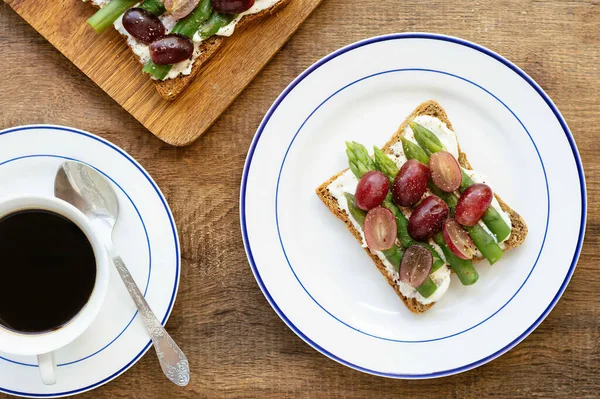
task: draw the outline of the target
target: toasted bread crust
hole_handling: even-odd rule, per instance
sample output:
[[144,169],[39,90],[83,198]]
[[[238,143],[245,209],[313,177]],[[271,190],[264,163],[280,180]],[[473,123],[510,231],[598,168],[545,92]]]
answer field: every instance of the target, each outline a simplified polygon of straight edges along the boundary
[[[429,100],[419,105],[405,120],[393,136],[381,149],[388,154],[392,145],[399,141],[404,133],[404,130],[409,120],[421,115],[427,115],[435,117],[439,119],[446,124],[449,129],[454,130],[446,113],[439,103],[433,100]],[[338,205],[337,200],[332,196],[327,187],[338,177],[349,169],[345,169],[332,177],[317,188],[316,193],[322,201],[337,218],[343,221],[357,240],[362,243],[360,232],[354,226],[345,210],[341,209]],[[512,209],[495,193],[495,196],[503,210],[509,214],[513,226],[511,235],[505,243],[505,249],[508,250],[517,247],[522,244],[527,234],[527,227],[522,217]],[[382,274],[390,285],[396,292],[410,311],[414,313],[422,313],[432,307],[435,303],[424,305],[419,302],[414,298],[406,298],[400,291],[398,286],[388,275],[385,265],[376,255],[372,254],[368,248],[364,248]],[[461,151],[459,145],[459,162],[462,167],[472,170],[471,166],[467,159],[466,155]],[[476,263],[484,258],[479,258],[472,260]]]
[[[159,94],[165,99],[171,101],[175,99],[191,82],[200,71],[206,62],[210,60],[215,55],[225,42],[226,37],[216,35],[199,44],[201,53],[196,59],[189,75],[181,75],[174,79],[158,80],[154,80],[155,87]],[[242,30],[265,17],[276,13],[287,5],[292,0],[282,0],[271,7],[254,14],[245,15],[240,20],[235,27],[235,31],[238,32]]]

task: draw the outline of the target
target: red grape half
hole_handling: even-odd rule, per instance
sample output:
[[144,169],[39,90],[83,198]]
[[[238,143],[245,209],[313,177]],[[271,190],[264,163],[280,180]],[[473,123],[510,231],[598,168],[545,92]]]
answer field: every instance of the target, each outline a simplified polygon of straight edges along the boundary
[[477,183],[468,187],[459,198],[455,211],[455,219],[461,224],[465,226],[474,226],[481,218],[490,205],[493,198],[493,194],[491,188],[485,184]]
[[393,183],[392,192],[395,203],[400,206],[412,206],[417,203],[426,191],[428,182],[431,176],[429,168],[425,165],[415,159],[409,160],[403,164]]
[[462,173],[459,164],[453,155],[446,151],[441,151],[431,154],[429,161],[429,166],[434,183],[442,190],[446,192],[452,192],[458,189],[462,181]]
[[367,211],[380,205],[385,199],[389,190],[389,180],[382,172],[374,170],[368,172],[362,176],[358,183],[355,194],[356,203],[359,208]]
[[414,239],[420,241],[425,241],[439,231],[443,223],[448,216],[449,212],[449,208],[445,202],[435,195],[432,195],[427,197],[415,208],[410,217],[407,228],[409,235]]
[[403,256],[400,267],[400,279],[401,281],[410,285],[415,288],[421,285],[429,275],[431,271],[433,262],[433,257],[430,251],[418,244],[408,247]]
[[397,225],[396,218],[389,209],[381,207],[377,207],[370,210],[367,214],[363,226],[365,238],[368,246],[371,250],[380,251],[389,249],[394,245],[397,234]]
[[460,258],[465,260],[472,259],[475,253],[475,244],[467,232],[455,219],[449,218],[445,222],[443,226],[443,233],[446,243],[451,251]]

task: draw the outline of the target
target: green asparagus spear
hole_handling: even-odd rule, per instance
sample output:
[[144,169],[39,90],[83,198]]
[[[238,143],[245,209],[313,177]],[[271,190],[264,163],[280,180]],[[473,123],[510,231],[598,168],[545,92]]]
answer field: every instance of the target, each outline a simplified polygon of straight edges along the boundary
[[425,298],[429,297],[436,291],[438,287],[437,286],[430,277],[427,277],[425,281],[419,286],[415,289]]
[[462,177],[461,184],[459,188],[459,190],[461,193],[465,190],[470,186],[474,184],[474,183],[470,177],[466,172],[464,168],[461,168]]
[[413,121],[409,121],[409,125],[413,131],[415,139],[422,149],[429,155],[433,153],[445,150],[444,146],[436,135],[432,132],[421,125]]
[[483,215],[482,220],[488,228],[496,237],[499,243],[507,238],[511,233],[511,229],[496,209],[490,206]]
[[393,247],[387,250],[382,251],[386,258],[393,266],[397,273],[398,272],[399,272],[401,262],[403,254],[403,250],[398,247],[399,246],[394,245]]
[[478,280],[479,276],[471,261],[458,258],[448,247],[441,232],[438,232],[434,237],[434,241],[440,246],[446,258],[446,260],[452,269],[456,274],[463,285],[472,285]]
[[140,0],[112,0],[95,13],[92,17],[87,20],[87,22],[97,33],[101,34],[110,26],[127,10],[135,5]]
[[166,10],[161,0],[146,0],[138,7],[148,11],[157,16],[163,15],[166,11]]
[[467,286],[472,285],[476,283],[479,277],[477,270],[474,267],[471,261],[462,259],[458,257],[445,245],[441,247],[451,268],[455,272],[462,284]]
[[429,157],[425,151],[420,147],[409,140],[403,137],[401,139],[404,153],[407,159],[415,159],[428,166]]
[[190,38],[192,38],[199,29],[202,24],[211,16],[212,9],[211,0],[201,0],[200,2],[194,11],[186,17],[177,22],[171,33],[182,34]]
[[172,68],[172,65],[161,65],[155,64],[152,60],[148,60],[145,64],[143,68],[143,72],[148,73],[158,80],[164,79],[168,74]]
[[354,195],[348,193],[344,193],[348,204],[348,208],[352,217],[362,228],[366,215],[367,212],[359,208],[356,204]]
[[495,263],[497,261],[503,256],[504,252],[496,242],[491,235],[489,235],[479,224],[475,224],[477,225],[471,227],[465,226],[465,228],[469,234],[478,249],[488,261],[489,261],[490,265]]
[[399,170],[395,162],[391,159],[380,149],[374,145],[374,161],[376,169],[380,171],[386,175],[390,181],[390,183],[393,183],[395,178],[399,171]]
[[201,39],[203,40],[207,39],[217,33],[220,28],[225,26],[229,24],[236,16],[231,14],[225,14],[213,13],[207,21],[200,28],[198,32]]
[[422,245],[432,253],[433,257],[433,263],[432,268],[430,274],[435,272],[447,263],[440,257],[440,256],[436,250],[430,245],[427,243],[420,243],[420,245]]
[[364,146],[358,143],[354,142],[346,142],[346,152],[348,159],[350,168],[354,175],[359,179],[366,173],[371,170],[375,170],[375,165],[372,159],[369,155],[368,152]]

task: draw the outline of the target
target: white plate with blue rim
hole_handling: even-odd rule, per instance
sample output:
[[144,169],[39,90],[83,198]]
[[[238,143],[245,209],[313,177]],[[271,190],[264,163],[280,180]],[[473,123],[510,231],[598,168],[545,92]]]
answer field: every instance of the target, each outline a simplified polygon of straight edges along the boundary
[[[175,301],[180,278],[180,252],[176,227],[169,207],[159,188],[146,171],[128,154],[108,141],[83,131],[62,126],[41,125],[16,127],[0,131],[0,178],[1,196],[30,194],[53,195],[54,176],[63,160],[77,160],[95,168],[111,181],[119,198],[120,214],[113,236],[117,250],[123,258],[148,302],[163,325],[167,322]],[[41,382],[35,357],[19,356],[0,353],[0,392],[27,397],[58,397],[76,394],[96,388],[119,376],[136,363],[151,346],[148,334],[134,304],[115,270],[111,268],[108,292],[99,315],[85,333],[72,343],[56,352],[57,368],[57,384],[48,386]]]
[[[241,185],[240,212],[243,239],[250,264],[258,284],[273,308],[293,332],[321,353],[346,366],[380,376],[409,379],[435,378],[466,371],[491,361],[517,345],[540,324],[556,304],[572,276],[581,248],[586,222],[586,190],[581,161],[572,136],[561,114],[543,90],[523,71],[503,57],[476,44],[456,38],[434,34],[410,33],[375,37],[344,47],[314,64],[294,80],[275,101],[259,127],[248,154]],[[407,309],[342,222],[336,219],[315,195],[315,188],[346,166],[345,141],[357,141],[369,147],[383,145],[418,104],[433,98],[445,108],[462,148],[475,170],[490,177],[495,191],[525,219],[530,231],[522,247],[507,252],[493,267],[484,262],[478,263],[479,281],[465,288],[453,275],[449,291],[427,313],[413,314]]]

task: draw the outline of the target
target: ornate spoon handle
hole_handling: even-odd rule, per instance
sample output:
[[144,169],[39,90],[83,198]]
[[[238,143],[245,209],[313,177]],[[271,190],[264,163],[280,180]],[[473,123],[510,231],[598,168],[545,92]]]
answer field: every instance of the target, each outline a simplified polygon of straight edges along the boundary
[[175,384],[181,386],[185,386],[189,383],[190,377],[189,363],[185,355],[173,340],[153,313],[122,259],[118,256],[113,256],[112,259],[115,266],[128,291],[137,307],[153,342],[161,367],[165,375]]

